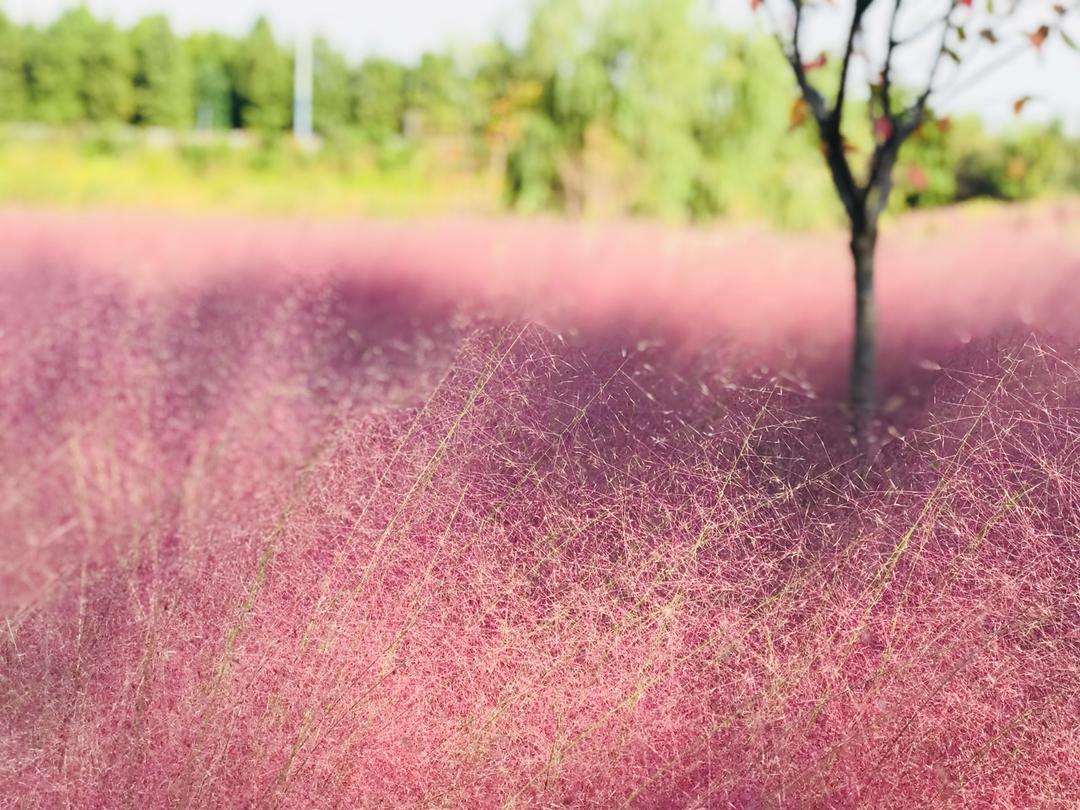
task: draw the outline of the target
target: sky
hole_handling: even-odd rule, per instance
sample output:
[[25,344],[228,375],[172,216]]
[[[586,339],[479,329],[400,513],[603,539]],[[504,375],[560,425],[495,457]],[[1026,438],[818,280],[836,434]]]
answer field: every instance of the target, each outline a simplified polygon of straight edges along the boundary
[[[85,0],[94,13],[126,25],[149,13],[165,12],[179,31],[218,30],[239,34],[247,30],[260,14],[267,16],[282,39],[291,39],[306,26],[329,39],[354,58],[373,53],[409,60],[426,50],[451,44],[481,41],[497,35],[517,42],[521,38],[534,0]],[[1063,119],[1071,131],[1080,133],[1080,94],[1075,87],[1080,76],[1080,54],[1069,50],[1060,42],[1050,42],[1041,55],[1027,54],[956,96],[940,98],[936,105],[946,113],[978,112],[994,128],[1013,122],[1012,100],[1029,95],[1034,99],[1025,107],[1024,116],[1028,120]],[[73,0],[0,0],[0,8],[16,20],[46,23],[73,4]],[[748,0],[710,0],[715,14],[732,27],[750,26],[764,30],[764,20],[751,18]],[[823,19],[817,33],[810,31],[808,49],[830,46],[829,34],[843,28],[847,4],[840,2],[832,17]],[[928,61],[925,53],[913,48],[902,67],[914,78]],[[931,9],[942,0],[919,0],[920,5],[909,4],[915,11]],[[1028,0],[1028,6],[1049,8],[1050,0]],[[974,61],[966,69],[976,73],[983,65]],[[1070,29],[1080,40],[1080,23]],[[883,20],[870,20],[870,27],[882,26]],[[912,28],[918,28],[918,20],[911,20]]]
[[[179,31],[218,30],[238,34],[247,30],[259,15],[265,15],[284,39],[288,38],[302,25],[309,24],[352,56],[373,52],[406,59],[451,41],[474,41],[490,37],[494,32],[520,37],[531,4],[529,0],[86,0],[86,5],[99,16],[106,16],[126,25],[150,13],[165,12]],[[12,18],[47,22],[74,4],[73,0],[0,0],[0,6]]]

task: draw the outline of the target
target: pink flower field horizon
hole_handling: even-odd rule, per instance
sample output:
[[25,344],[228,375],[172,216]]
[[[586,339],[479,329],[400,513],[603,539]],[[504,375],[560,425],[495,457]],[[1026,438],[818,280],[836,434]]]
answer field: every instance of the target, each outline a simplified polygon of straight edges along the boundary
[[877,442],[868,461],[851,449],[845,410],[850,283],[841,235],[507,219],[348,223],[0,209],[0,806],[24,808],[223,807],[1074,808],[1080,803],[1080,205],[1065,202],[987,211],[955,210],[893,222],[885,235],[879,271],[881,388]]

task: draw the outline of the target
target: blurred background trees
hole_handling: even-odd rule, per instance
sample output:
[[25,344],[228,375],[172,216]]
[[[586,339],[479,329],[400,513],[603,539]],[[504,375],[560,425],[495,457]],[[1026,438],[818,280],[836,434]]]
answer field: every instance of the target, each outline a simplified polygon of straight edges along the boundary
[[246,38],[238,43],[231,64],[233,88],[240,126],[262,132],[282,131],[290,125],[292,114],[292,64],[290,54],[277,43],[268,22],[261,17]]
[[372,57],[365,60],[351,71],[348,92],[348,106],[345,112],[345,120],[356,127],[364,136],[373,142],[382,142],[400,133],[403,124],[405,107],[405,67],[391,60],[380,57]]
[[186,40],[180,58],[189,65],[193,81],[194,119],[184,123],[189,126],[194,124],[196,128],[204,130],[230,128],[239,124],[235,111],[234,94],[230,68],[236,57],[237,43],[221,33],[195,34]]
[[28,118],[28,94],[26,70],[28,59],[27,48],[30,43],[30,37],[22,30],[0,12],[0,119],[10,121]]
[[[429,152],[436,164],[452,163],[500,180],[506,206],[523,211],[560,210],[589,215],[647,214],[680,219],[706,219],[720,216],[765,218],[787,225],[807,225],[840,215],[817,154],[817,136],[791,106],[796,93],[786,67],[771,42],[722,28],[695,0],[539,0],[522,43],[496,42],[426,54],[411,64],[375,55],[353,63],[322,37],[314,43],[314,126],[329,146],[373,152],[377,166]],[[178,37],[164,16],[153,15],[124,30],[79,6],[45,27],[20,26],[0,14],[0,122],[72,126],[117,125],[164,127],[175,131],[244,129],[270,136],[287,132],[292,123],[293,49],[262,19],[242,38],[209,32]],[[976,197],[1015,199],[1080,190],[1080,143],[1057,125],[1016,126],[1003,133],[988,133],[976,119],[931,118],[903,149],[893,209],[941,205]]]
[[135,97],[134,123],[179,128],[190,127],[194,121],[195,107],[195,87],[188,54],[173,33],[168,20],[163,14],[142,19],[133,29],[130,36],[135,65],[134,79]]
[[85,8],[78,8],[64,14],[44,30],[24,29],[28,46],[25,50],[28,88],[31,101],[30,118],[52,123],[64,123],[90,119],[82,95],[84,85],[83,62],[88,52],[96,22]]

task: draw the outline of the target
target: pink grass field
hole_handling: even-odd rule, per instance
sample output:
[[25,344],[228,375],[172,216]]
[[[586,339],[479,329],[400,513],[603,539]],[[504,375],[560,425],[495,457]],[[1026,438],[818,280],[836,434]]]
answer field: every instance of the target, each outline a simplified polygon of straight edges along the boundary
[[889,228],[879,269],[882,380],[880,442],[868,466],[849,447],[843,409],[850,292],[842,237],[514,220],[352,224],[193,219],[154,215],[0,211],[0,807],[24,808],[291,807],[1020,808],[1080,805],[1080,205],[1062,203],[973,214],[962,210],[907,219]]

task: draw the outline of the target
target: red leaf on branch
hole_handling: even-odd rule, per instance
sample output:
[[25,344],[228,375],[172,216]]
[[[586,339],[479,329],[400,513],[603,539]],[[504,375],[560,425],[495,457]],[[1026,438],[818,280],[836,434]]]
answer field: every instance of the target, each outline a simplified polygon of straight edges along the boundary
[[921,193],[926,191],[929,185],[929,180],[926,172],[922,167],[917,164],[912,164],[907,168],[906,177],[908,183],[916,192]]
[[881,117],[874,120],[873,126],[875,138],[879,141],[885,141],[889,139],[893,133],[894,128],[891,120],[886,117]]
[[1036,49],[1040,49],[1048,38],[1050,31],[1049,25],[1042,25],[1039,29],[1029,35],[1028,39]]
[[820,69],[826,66],[828,62],[828,56],[823,52],[810,62],[803,63],[803,69],[808,72]]

